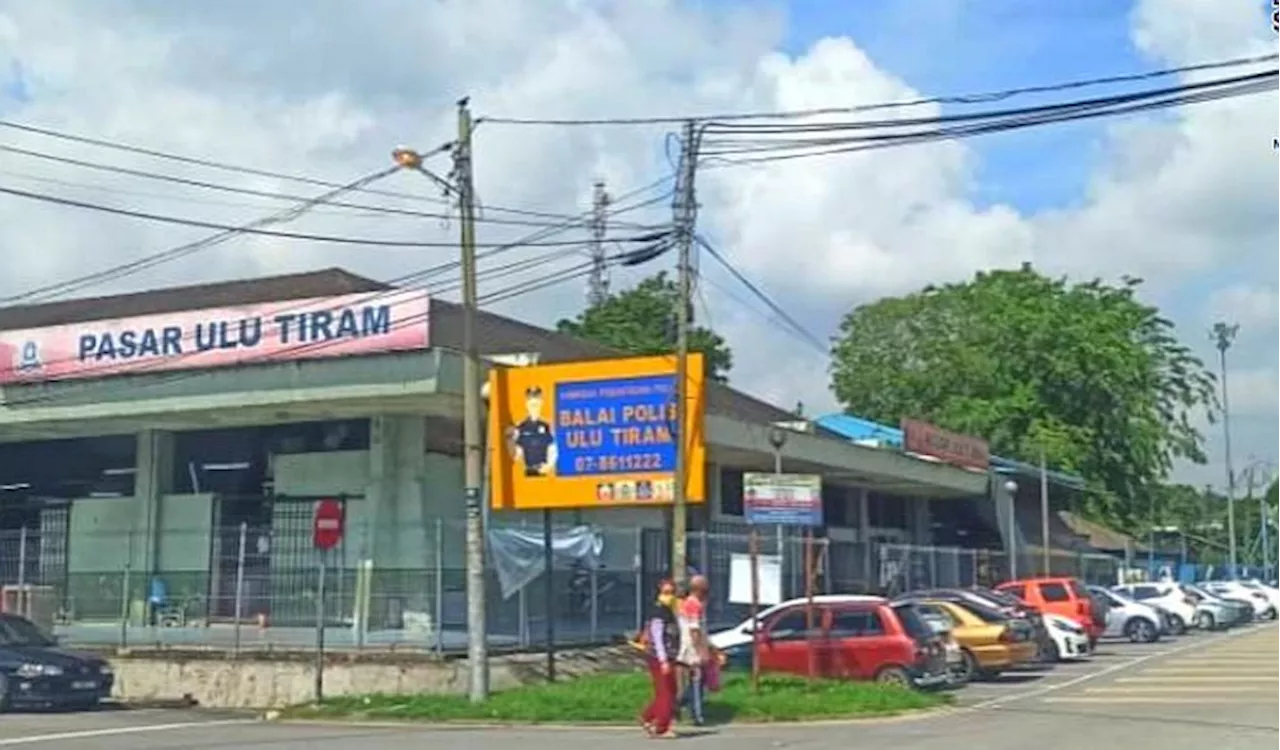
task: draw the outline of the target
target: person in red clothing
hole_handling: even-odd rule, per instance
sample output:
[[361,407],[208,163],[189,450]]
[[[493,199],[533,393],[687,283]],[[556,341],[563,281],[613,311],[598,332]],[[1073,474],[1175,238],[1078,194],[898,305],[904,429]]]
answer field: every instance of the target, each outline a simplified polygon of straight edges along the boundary
[[667,739],[676,737],[671,728],[676,708],[677,687],[674,663],[677,655],[678,641],[678,624],[674,610],[675,598],[675,585],[669,581],[663,581],[659,588],[658,596],[649,612],[642,635],[646,643],[646,659],[653,686],[653,697],[641,716],[642,727],[650,737]]

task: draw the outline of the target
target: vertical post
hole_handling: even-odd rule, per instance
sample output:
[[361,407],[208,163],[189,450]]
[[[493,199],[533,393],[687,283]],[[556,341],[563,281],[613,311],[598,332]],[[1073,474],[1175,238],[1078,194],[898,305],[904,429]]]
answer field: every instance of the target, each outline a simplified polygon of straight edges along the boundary
[[436,518],[435,527],[435,548],[434,563],[435,567],[434,584],[434,609],[436,649],[438,653],[443,653],[444,647],[444,625],[443,621],[444,611],[443,595],[444,591],[444,548],[443,519]]
[[554,682],[556,678],[555,649],[555,609],[553,605],[554,593],[553,568],[554,556],[552,518],[552,511],[544,508],[543,513],[544,596],[545,600],[545,647],[547,678],[548,682]]
[[458,133],[455,154],[455,169],[461,216],[460,223],[463,323],[463,437],[464,447],[466,584],[468,615],[468,641],[469,697],[472,702],[484,701],[489,691],[488,679],[484,561],[484,526],[481,491],[483,468],[480,365],[475,336],[477,301],[475,217],[472,152],[472,120],[467,98],[458,101]]
[[760,633],[760,623],[758,619],[759,601],[759,533],[757,528],[753,524],[749,531],[748,545],[751,594],[750,613],[752,628],[751,674],[753,689],[758,692],[760,672],[759,655],[761,634]]
[[[26,600],[28,595],[25,591],[27,559],[27,529],[25,520],[19,529],[18,552],[18,568],[16,581],[19,588],[18,596],[20,601]],[[29,609],[29,604],[25,607],[19,607],[20,614],[24,614],[29,617],[32,613],[23,610]]]
[[591,235],[588,245],[590,258],[592,262],[591,273],[588,280],[588,307],[594,307],[602,304],[608,299],[609,287],[608,266],[603,243],[607,230],[606,212],[611,200],[603,180],[597,180],[593,186],[593,205],[592,220],[590,225]]
[[804,561],[806,613],[807,671],[810,679],[815,679],[817,671],[816,654],[816,645],[814,641],[814,614],[814,571],[813,548],[813,530],[810,526],[805,528],[804,545]]
[[[782,600],[788,599],[786,581],[787,566],[786,561],[785,534],[783,525],[777,524],[775,530],[776,537],[775,544],[776,551],[779,558],[779,569],[780,585],[784,587],[782,594]],[[782,446],[785,441],[785,434],[779,428],[775,427],[770,434],[771,439],[774,439],[774,477],[781,477],[783,465],[782,452]]]
[[643,552],[643,528],[636,528],[634,536],[635,549],[633,561],[635,570],[634,583],[635,630],[639,632],[644,626],[644,571],[645,556]]
[[1265,582],[1269,582],[1271,561],[1269,544],[1270,544],[1268,527],[1270,511],[1267,501],[1268,493],[1264,492],[1260,498],[1260,518],[1261,522],[1260,533],[1262,575]]
[[121,616],[120,648],[125,648],[129,645],[128,632],[130,617],[131,585],[131,575],[134,552],[134,530],[128,531],[127,542],[127,556],[122,578],[121,607],[122,607]]
[[1220,355],[1220,373],[1224,444],[1224,456],[1227,485],[1227,516],[1229,552],[1230,580],[1237,580],[1237,547],[1234,500],[1235,496],[1235,474],[1233,469],[1230,422],[1230,411],[1228,387],[1227,351],[1231,346],[1240,326],[1221,323],[1214,324],[1213,331],[1215,343]]
[[594,644],[596,640],[598,628],[598,617],[599,613],[598,600],[599,587],[598,584],[598,570],[596,565],[592,565],[590,569],[589,581],[590,587],[590,629],[589,638],[590,642]]
[[1052,555],[1050,533],[1050,509],[1046,453],[1041,449],[1040,458],[1040,499],[1042,555],[1043,575],[1048,576],[1053,574],[1052,567]]
[[325,614],[326,564],[326,552],[322,550],[317,550],[318,560],[318,574],[316,598],[316,636],[314,675],[314,699],[317,704],[323,700],[324,653],[325,649]]
[[687,579],[687,496],[689,469],[689,435],[685,434],[685,427],[688,422],[688,359],[689,327],[692,305],[692,277],[691,260],[696,212],[694,184],[697,163],[698,135],[696,123],[692,120],[685,123],[679,177],[674,203],[678,252],[678,298],[676,314],[677,448],[672,525],[672,573],[674,581],[681,586]]
[[239,530],[237,561],[234,595],[234,633],[233,654],[238,656],[241,649],[241,632],[243,612],[243,600],[247,537],[247,522],[241,522]]

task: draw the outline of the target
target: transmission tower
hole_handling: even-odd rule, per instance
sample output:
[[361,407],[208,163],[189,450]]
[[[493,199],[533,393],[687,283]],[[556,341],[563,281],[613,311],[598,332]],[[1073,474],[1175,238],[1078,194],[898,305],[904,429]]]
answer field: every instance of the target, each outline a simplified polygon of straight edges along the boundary
[[592,219],[590,223],[591,237],[589,248],[592,266],[588,281],[588,306],[596,306],[603,303],[608,297],[610,283],[604,247],[604,240],[607,228],[607,210],[611,200],[603,180],[597,180],[594,184]]

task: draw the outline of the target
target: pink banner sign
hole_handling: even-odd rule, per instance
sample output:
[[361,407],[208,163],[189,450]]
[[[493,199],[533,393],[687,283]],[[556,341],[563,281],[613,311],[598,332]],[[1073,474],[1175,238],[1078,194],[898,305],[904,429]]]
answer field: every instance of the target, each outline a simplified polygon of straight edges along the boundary
[[354,356],[425,349],[429,346],[429,296],[424,290],[403,290],[286,301],[87,322],[24,330],[0,331],[0,384],[94,378],[116,375],[240,366],[274,362]]

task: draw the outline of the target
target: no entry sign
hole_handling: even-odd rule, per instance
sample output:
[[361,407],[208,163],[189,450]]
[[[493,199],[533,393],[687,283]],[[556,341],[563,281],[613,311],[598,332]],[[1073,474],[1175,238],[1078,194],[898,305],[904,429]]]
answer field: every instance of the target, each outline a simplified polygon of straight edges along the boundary
[[333,499],[324,499],[316,503],[313,522],[313,546],[320,550],[330,550],[342,540],[344,521],[343,505],[337,500]]

